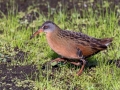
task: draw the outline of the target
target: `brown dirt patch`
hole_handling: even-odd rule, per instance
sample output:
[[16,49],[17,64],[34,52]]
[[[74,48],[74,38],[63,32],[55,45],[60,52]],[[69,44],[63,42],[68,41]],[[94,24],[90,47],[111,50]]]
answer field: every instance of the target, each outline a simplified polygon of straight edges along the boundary
[[9,89],[14,90],[32,90],[34,86],[33,80],[34,81],[38,76],[38,70],[36,66],[34,65],[16,66],[18,65],[10,66],[7,64],[1,64],[0,67],[0,90],[6,89],[4,90],[11,90]]

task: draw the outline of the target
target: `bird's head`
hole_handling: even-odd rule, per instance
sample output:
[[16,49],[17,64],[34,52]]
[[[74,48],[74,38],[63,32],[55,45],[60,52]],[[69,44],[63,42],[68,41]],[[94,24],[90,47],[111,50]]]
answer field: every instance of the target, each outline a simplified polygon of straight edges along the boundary
[[45,21],[47,22],[43,23],[39,30],[34,33],[31,37],[32,38],[38,34],[42,32],[45,32],[47,35],[47,33],[51,33],[56,30],[57,26],[57,25],[50,21]]

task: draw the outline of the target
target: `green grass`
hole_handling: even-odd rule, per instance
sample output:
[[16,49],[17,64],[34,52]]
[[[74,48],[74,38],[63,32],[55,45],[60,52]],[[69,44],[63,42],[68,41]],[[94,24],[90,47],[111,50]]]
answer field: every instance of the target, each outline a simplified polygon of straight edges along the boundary
[[[33,62],[37,65],[40,72],[37,73],[40,73],[39,79],[36,78],[36,81],[34,81],[35,86],[35,90],[39,89],[42,90],[72,90],[78,89],[79,90],[120,90],[120,69],[115,66],[114,64],[109,65],[108,66],[107,61],[112,60],[116,60],[120,58],[120,30],[120,26],[118,26],[118,17],[115,11],[110,11],[110,13],[103,14],[103,12],[100,12],[100,14],[94,13],[92,9],[89,11],[84,11],[83,15],[85,16],[81,18],[81,16],[77,10],[75,9],[71,12],[69,12],[71,16],[68,17],[67,11],[59,9],[61,10],[57,13],[58,12],[54,11],[53,18],[51,18],[48,11],[48,16],[46,16],[41,13],[39,13],[39,18],[31,23],[28,28],[24,27],[26,26],[25,22],[23,25],[19,23],[19,18],[21,14],[17,12],[16,14],[11,13],[10,12],[8,16],[4,15],[3,14],[3,18],[0,18],[0,29],[3,33],[0,34],[0,53],[12,55],[15,55],[14,48],[14,47],[18,46],[19,48],[25,52],[28,52],[28,56],[24,62],[25,63],[20,63],[18,64],[24,65],[29,64]],[[34,27],[34,33],[38,28],[38,26],[42,25],[42,23],[47,20],[51,20],[63,29],[73,30],[78,32],[80,31],[84,33],[93,37],[100,38],[110,37],[114,37],[114,39],[111,46],[106,50],[88,59],[90,61],[88,62],[93,62],[97,61],[97,66],[90,71],[89,68],[85,68],[82,75],[78,77],[76,73],[79,69],[74,66],[70,66],[68,63],[63,65],[58,65],[60,66],[60,70],[61,71],[57,70],[54,72],[49,68],[43,71],[40,66],[44,64],[44,63],[58,56],[52,51],[48,45],[44,34],[39,35],[39,37],[35,37],[34,39],[29,39],[32,34],[32,30]],[[50,74],[54,74],[54,78],[50,77]],[[45,76],[42,75],[41,72],[43,72],[47,75]]]

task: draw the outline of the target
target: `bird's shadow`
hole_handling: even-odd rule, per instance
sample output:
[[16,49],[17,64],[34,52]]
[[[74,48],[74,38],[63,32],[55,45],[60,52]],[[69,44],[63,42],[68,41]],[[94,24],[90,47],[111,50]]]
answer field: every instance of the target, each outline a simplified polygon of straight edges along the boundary
[[[68,61],[69,62],[64,62],[54,63],[54,64],[50,62],[56,58],[61,57],[55,53],[52,53],[51,55],[52,59],[50,61],[46,62],[42,65],[42,70],[47,69],[45,68],[50,69],[52,69],[52,71],[57,70],[55,69],[60,70],[60,66],[61,67],[65,65],[67,65],[68,68],[72,69],[72,68],[76,69],[80,68],[82,64],[79,66],[74,65],[72,64]],[[97,66],[99,65],[97,64],[101,63],[94,57],[89,57],[91,58],[87,58],[86,61],[85,69],[89,69],[94,68]],[[114,64],[119,68],[120,68],[120,60],[108,60],[107,62],[105,61],[107,65]],[[104,61],[103,60],[103,62],[104,62]]]
[[[53,53],[51,57],[53,58],[49,61],[45,62],[42,66],[42,70],[45,70],[47,68],[48,69],[52,69],[54,72],[54,69],[57,70],[55,69],[59,70],[60,68],[61,67],[65,65],[69,68],[72,69],[72,68],[77,69],[81,67],[82,65],[82,64],[78,66],[74,65],[69,62],[69,60],[65,60],[68,62],[66,62],[52,63],[50,62],[56,58],[61,57],[55,53]],[[86,59],[87,63],[86,61],[85,69],[89,69],[94,68],[97,66],[98,62],[94,57],[92,58],[90,58]],[[74,59],[74,61],[75,61],[75,60]]]

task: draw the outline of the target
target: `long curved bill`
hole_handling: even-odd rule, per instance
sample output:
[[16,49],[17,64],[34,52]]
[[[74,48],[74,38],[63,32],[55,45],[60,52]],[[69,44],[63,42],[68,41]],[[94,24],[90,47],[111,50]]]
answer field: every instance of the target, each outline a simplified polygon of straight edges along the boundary
[[42,30],[44,29],[40,29],[34,33],[30,38],[31,39],[37,35],[38,34],[44,31]]

